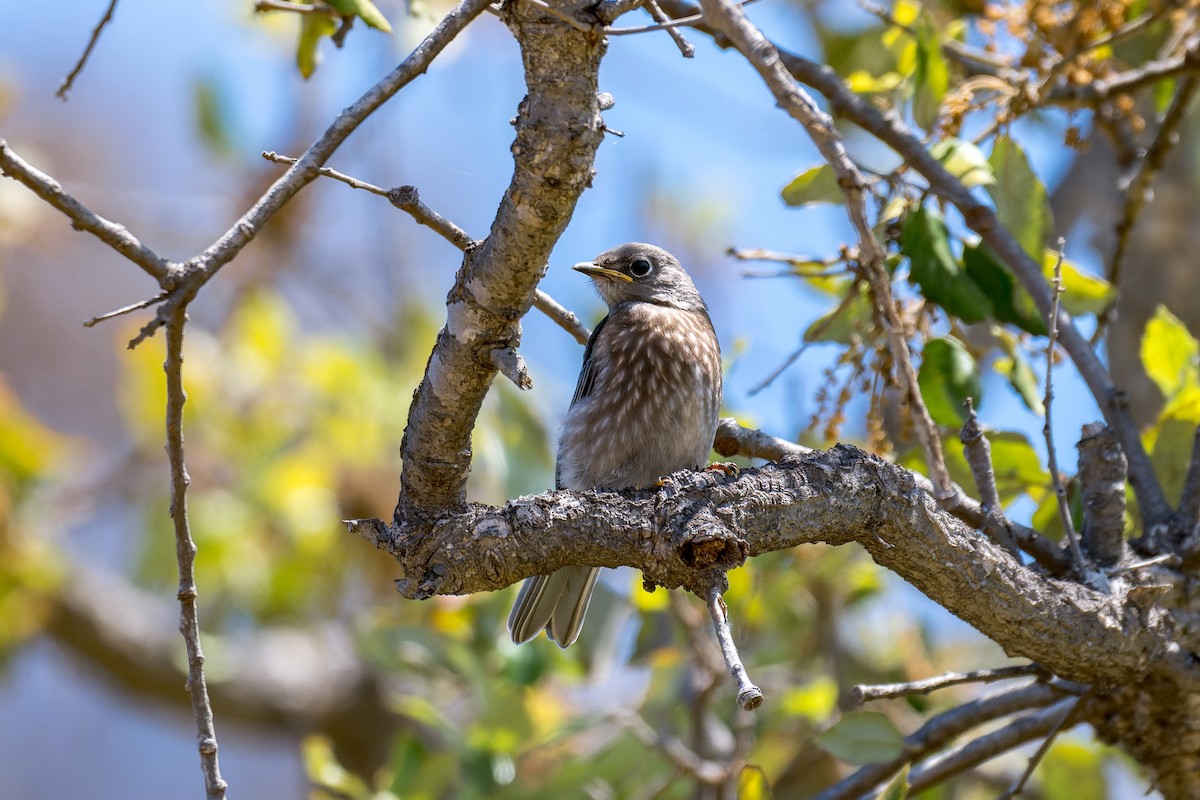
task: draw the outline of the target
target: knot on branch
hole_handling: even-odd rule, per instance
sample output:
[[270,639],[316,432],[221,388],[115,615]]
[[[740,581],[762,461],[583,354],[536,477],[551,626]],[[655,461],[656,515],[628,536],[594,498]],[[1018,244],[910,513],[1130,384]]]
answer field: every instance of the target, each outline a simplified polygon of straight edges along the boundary
[[702,570],[713,569],[724,571],[740,566],[749,555],[749,547],[746,541],[740,538],[708,509],[702,509],[683,523],[682,538],[675,547],[681,561],[690,568]]

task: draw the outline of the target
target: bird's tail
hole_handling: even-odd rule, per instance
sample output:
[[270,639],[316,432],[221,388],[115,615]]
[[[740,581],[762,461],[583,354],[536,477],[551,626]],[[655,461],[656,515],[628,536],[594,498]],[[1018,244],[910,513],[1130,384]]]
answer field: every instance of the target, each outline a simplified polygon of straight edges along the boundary
[[565,567],[547,576],[534,576],[524,582],[508,619],[508,627],[513,641],[518,644],[529,641],[545,628],[550,639],[564,649],[575,642],[579,635],[599,571],[596,567]]

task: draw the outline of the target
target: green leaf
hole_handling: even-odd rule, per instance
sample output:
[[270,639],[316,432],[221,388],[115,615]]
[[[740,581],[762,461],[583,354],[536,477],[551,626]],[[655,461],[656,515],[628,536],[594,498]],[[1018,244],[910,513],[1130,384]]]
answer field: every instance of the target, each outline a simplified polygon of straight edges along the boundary
[[929,152],[942,163],[943,167],[968,188],[981,185],[990,185],[995,183],[991,165],[980,149],[972,143],[955,138],[950,138],[933,144]]
[[303,77],[307,80],[312,75],[320,61],[320,56],[318,49],[321,38],[332,35],[336,30],[336,23],[327,16],[319,14],[306,14],[302,16],[296,56],[298,69]]
[[392,29],[387,19],[370,0],[326,0],[341,16],[356,16],[360,18],[370,27],[389,33]]
[[981,396],[981,388],[975,360],[961,343],[953,337],[942,337],[929,341],[925,346],[922,362],[918,376],[918,384],[927,407],[934,421],[940,425],[949,426],[959,426],[966,417],[964,402],[970,396],[977,407]]
[[1148,375],[1168,402],[1172,400],[1187,388],[1196,386],[1200,381],[1197,361],[1200,356],[1200,345],[1181,321],[1164,306],[1160,304],[1148,322],[1142,337],[1140,354],[1143,365]]
[[820,747],[845,762],[852,764],[868,764],[888,761],[900,755],[904,748],[904,737],[888,717],[879,712],[849,712],[835,726],[815,737]]
[[968,275],[951,253],[946,226],[937,211],[921,207],[911,212],[902,223],[900,249],[910,260],[912,281],[919,285],[925,298],[966,322],[977,322],[991,316],[993,312],[992,303],[984,292]]
[[1009,383],[1028,409],[1039,416],[1044,415],[1043,394],[1043,388],[1039,378],[1027,361],[1021,354],[1015,351],[1007,358],[999,359],[993,364],[995,370],[1006,377]]
[[869,297],[854,284],[849,289],[855,295],[848,303],[842,304],[813,322],[806,330],[803,337],[805,342],[824,341],[850,345],[855,337],[861,337],[862,332],[870,327],[871,319],[871,305]]
[[1167,407],[1153,429],[1154,439],[1149,458],[1169,502],[1173,504],[1179,502],[1190,463],[1197,425],[1200,421],[1200,389],[1184,395],[1190,395],[1191,402]]
[[927,16],[922,16],[916,27],[916,66],[914,76],[913,118],[923,129],[930,130],[936,122],[940,103],[949,86],[949,70],[943,55],[940,37],[935,27]]
[[1023,150],[1011,139],[1004,137],[997,140],[989,160],[996,183],[989,188],[1000,221],[1035,261],[1042,258],[1048,233],[1052,229],[1053,221],[1045,187],[1033,171]]
[[1012,431],[988,431],[987,436],[991,451],[997,489],[1004,504],[1023,494],[1041,489],[1050,483],[1050,477],[1033,445],[1025,434]]
[[833,170],[827,163],[807,169],[795,176],[781,191],[781,196],[786,204],[793,207],[824,203],[840,204],[845,201],[845,196],[839,185]]
[[1096,745],[1090,745],[1068,739],[1059,739],[1048,751],[1039,769],[1042,791],[1047,800],[1072,800],[1079,798],[1109,796],[1102,760]]
[[993,317],[998,321],[1013,324],[1025,331],[1037,335],[1046,335],[1048,331],[1046,321],[1038,311],[1029,293],[1018,283],[1013,275],[986,244],[981,242],[964,247],[962,262],[966,272],[988,297],[993,307]]
[[[1098,313],[1106,309],[1116,297],[1116,290],[1110,283],[1103,279],[1085,272],[1070,260],[1064,258],[1061,269],[1064,292],[1061,297],[1062,307],[1073,316]],[[1057,251],[1045,250],[1043,258],[1043,274],[1052,285],[1058,255]]]
[[908,780],[910,765],[906,765],[888,784],[879,796],[879,800],[904,800],[908,799],[910,786]]

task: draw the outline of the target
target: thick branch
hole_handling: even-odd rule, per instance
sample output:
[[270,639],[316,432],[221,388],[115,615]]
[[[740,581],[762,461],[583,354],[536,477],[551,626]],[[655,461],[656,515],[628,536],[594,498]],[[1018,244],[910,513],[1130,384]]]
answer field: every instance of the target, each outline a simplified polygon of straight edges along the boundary
[[414,510],[452,509],[462,505],[471,456],[470,436],[478,410],[497,370],[488,355],[496,347],[516,347],[520,341],[520,319],[533,304],[537,287],[554,244],[569,221],[579,196],[589,184],[595,153],[603,137],[597,82],[604,41],[573,29],[527,5],[507,5],[506,22],[513,28],[522,49],[528,93],[518,111],[513,151],[515,171],[486,241],[467,250],[461,270],[447,300],[447,318],[412,403],[402,447],[402,491],[396,514],[398,521]]
[[402,572],[396,586],[408,598],[497,590],[526,577],[573,565],[638,567],[650,583],[702,593],[711,583],[712,573],[736,567],[748,556],[814,542],[861,544],[877,561],[1006,648],[1010,655],[1033,659],[1055,675],[1099,685],[1126,684],[1150,673],[1168,674],[1182,685],[1200,686],[1200,671],[1171,638],[1168,620],[1159,615],[1143,617],[1128,605],[1120,587],[1111,596],[1036,573],[963,525],[915,485],[909,472],[851,447],[841,446],[827,452],[745,471],[735,478],[715,471],[677,473],[659,489],[624,493],[560,492],[520,498],[498,508],[472,504],[456,515],[411,516],[399,527],[372,520],[351,521],[351,529],[396,557]]

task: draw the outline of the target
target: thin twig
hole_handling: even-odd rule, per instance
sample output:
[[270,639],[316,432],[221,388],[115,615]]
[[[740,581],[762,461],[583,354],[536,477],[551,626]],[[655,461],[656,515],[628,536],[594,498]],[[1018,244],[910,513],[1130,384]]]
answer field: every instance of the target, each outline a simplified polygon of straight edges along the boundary
[[704,785],[717,786],[724,782],[728,775],[726,768],[720,763],[702,758],[676,737],[661,735],[654,731],[641,716],[631,711],[626,711],[615,718],[642,743],[657,750],[679,769]]
[[857,705],[881,699],[891,699],[916,695],[926,695],[934,691],[953,686],[969,683],[987,683],[1046,674],[1038,664],[1027,664],[1000,668],[980,670],[963,673],[948,673],[936,677],[901,683],[873,685],[855,685],[851,691],[851,700]]
[[761,705],[763,698],[762,690],[751,682],[739,654],[731,632],[725,603],[717,586],[712,586],[708,592],[707,603],[723,658],[730,673],[734,679],[737,686],[737,703],[743,710],[752,710]]
[[88,43],[73,69],[65,78],[56,92],[56,97],[66,101],[68,93],[72,87],[75,80],[86,64],[104,28],[112,19],[118,0],[111,0],[103,16],[92,31]]
[[1043,432],[1048,450],[1048,466],[1055,490],[1060,518],[1070,549],[1076,570],[1081,578],[1086,575],[1086,565],[1072,520],[1064,484],[1058,470],[1057,456],[1052,433],[1052,410],[1053,390],[1052,379],[1054,360],[1054,351],[1058,335],[1058,314],[1061,295],[1064,289],[1062,279],[1062,264],[1064,256],[1065,239],[1058,238],[1058,254],[1054,270],[1053,297],[1052,310],[1048,320],[1049,331],[1046,352],[1046,370],[1044,404],[1045,413]]
[[524,0],[539,9],[565,22],[575,29],[587,34],[592,33],[593,27],[558,9],[544,0]]
[[859,798],[890,779],[907,765],[938,751],[968,731],[1014,713],[1047,706],[1061,699],[1064,692],[1055,685],[1036,683],[1031,685],[1008,689],[987,697],[972,701],[933,716],[918,730],[904,738],[904,748],[898,756],[888,761],[865,765],[816,796],[813,800],[850,800]]
[[996,800],[1010,800],[1020,794],[1031,775],[1048,751],[1056,737],[1065,727],[1080,702],[1080,698],[1074,698],[1066,707],[1057,723],[1044,739],[1030,759],[1023,773],[1013,785],[1005,792]]
[[964,454],[976,484],[985,518],[984,533],[995,543],[1016,555],[1017,545],[1008,525],[996,483],[989,442],[979,422],[970,397],[965,402],[968,416],[960,432],[960,439],[964,447]]
[[[460,250],[464,250],[475,242],[462,228],[423,203],[416,188],[411,185],[385,189],[329,168],[323,167],[318,170],[320,175],[338,180],[356,189],[367,191],[386,198],[396,207],[410,214],[416,222],[430,228]],[[537,291],[532,305],[569,333],[581,344],[586,344],[591,332],[577,317],[542,290]],[[295,164],[297,159],[264,150],[262,157],[273,162],[285,164]]]
[[[699,13],[681,17],[669,18],[665,21],[653,25],[625,28],[605,28],[605,36],[615,36],[639,34],[678,27],[687,27],[698,26],[704,22],[704,13]],[[743,0],[738,5],[743,6],[750,5],[760,0]]]
[[1075,697],[1068,697],[1043,710],[1020,717],[1002,728],[973,740],[929,760],[911,771],[909,775],[910,792],[919,792],[1037,738],[1047,736],[1061,726],[1064,714],[1073,709],[1079,700]]
[[591,335],[591,331],[581,322],[575,314],[564,307],[548,294],[542,290],[538,289],[535,294],[533,306],[570,334],[580,345],[586,345]]
[[695,47],[677,30],[677,26],[668,25],[672,20],[661,8],[655,0],[645,0],[644,7],[657,23],[663,26],[685,58],[693,58],[695,54]]
[[826,268],[845,263],[846,259],[840,256],[821,259],[810,259],[795,255],[759,248],[740,248],[730,247],[726,249],[726,254],[738,260],[754,260],[786,263],[793,266],[793,274],[808,275],[802,271],[800,265],[814,265]]
[[334,8],[325,3],[317,3],[309,4],[288,2],[288,0],[257,0],[254,9],[255,13],[264,13],[272,11],[281,11],[305,15],[313,15],[328,16],[336,19],[340,16]]
[[43,200],[67,216],[75,229],[85,231],[92,234],[137,265],[161,283],[166,280],[173,266],[167,259],[161,257],[143,244],[124,227],[97,215],[65,191],[58,181],[28,164],[12,150],[4,139],[0,137],[0,173],[18,181]]
[[1107,574],[1111,577],[1152,566],[1161,565],[1176,567],[1183,562],[1177,553],[1163,553],[1158,555],[1131,563],[1115,567],[1109,570]]
[[83,323],[84,327],[93,327],[101,322],[146,308],[165,301],[168,296],[165,292],[152,297],[91,318]]
[[182,350],[187,305],[181,304],[174,309],[166,326],[167,336],[164,370],[166,374],[166,415],[167,451],[170,465],[171,485],[170,513],[175,531],[179,583],[178,594],[181,610],[180,627],[185,643],[188,661],[187,686],[197,726],[198,745],[208,800],[222,800],[226,794],[227,784],[220,774],[214,721],[204,673],[204,657],[200,642],[195,574],[196,545],[191,537],[186,494],[190,482],[184,456],[183,409],[186,398],[182,382]]
[[490,360],[499,372],[507,377],[521,390],[529,390],[533,388],[533,383],[526,364],[520,354],[514,347],[507,346],[494,348],[490,352]]
[[813,452],[810,448],[772,436],[761,431],[742,427],[735,418],[720,418],[714,442],[714,449],[721,455],[726,457],[741,455],[752,458],[761,458],[771,461],[778,461],[788,458],[798,458]]

